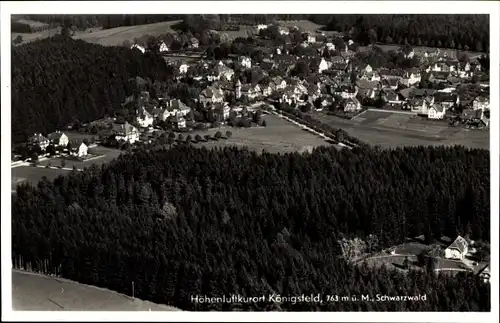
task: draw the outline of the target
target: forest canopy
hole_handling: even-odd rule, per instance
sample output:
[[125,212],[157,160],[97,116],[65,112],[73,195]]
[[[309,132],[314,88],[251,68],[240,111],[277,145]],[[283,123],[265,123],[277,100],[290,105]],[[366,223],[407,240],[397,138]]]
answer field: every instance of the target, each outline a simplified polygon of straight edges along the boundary
[[[474,150],[461,147],[417,147],[392,150],[360,149],[339,151],[331,147],[316,148],[312,153],[262,154],[236,148],[207,150],[181,146],[170,150],[145,151],[124,155],[107,165],[92,167],[83,172],[73,172],[52,182],[42,180],[36,188],[24,185],[18,188],[12,206],[12,243],[14,264],[22,268],[27,264],[47,273],[56,273],[66,278],[131,294],[131,282],[135,283],[135,296],[187,310],[204,310],[393,311],[489,311],[489,286],[471,274],[445,275],[422,271],[398,272],[388,269],[349,265],[341,258],[338,241],[344,238],[378,236],[381,248],[404,242],[405,238],[423,234],[429,237],[468,235],[473,239],[489,241],[490,201],[489,153],[485,150]],[[333,292],[340,295],[367,294],[412,295],[427,294],[426,302],[372,302],[273,304],[196,304],[191,301],[191,295],[220,296],[234,294],[249,296],[272,294],[291,295],[318,293],[327,294]]]

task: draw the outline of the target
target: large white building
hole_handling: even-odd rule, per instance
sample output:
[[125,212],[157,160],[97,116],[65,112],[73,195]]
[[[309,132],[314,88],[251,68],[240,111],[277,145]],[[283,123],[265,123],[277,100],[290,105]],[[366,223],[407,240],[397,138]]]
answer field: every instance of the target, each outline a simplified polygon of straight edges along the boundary
[[468,244],[466,240],[462,237],[458,236],[455,240],[449,247],[445,249],[445,257],[449,259],[452,259],[463,260],[465,256],[468,252]]

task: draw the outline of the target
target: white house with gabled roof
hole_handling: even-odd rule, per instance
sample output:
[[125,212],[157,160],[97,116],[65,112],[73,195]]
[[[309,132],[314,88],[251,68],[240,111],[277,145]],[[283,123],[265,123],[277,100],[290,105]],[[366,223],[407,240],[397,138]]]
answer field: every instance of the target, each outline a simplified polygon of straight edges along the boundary
[[452,259],[463,260],[465,256],[468,252],[468,244],[466,240],[462,237],[458,236],[455,240],[449,247],[445,249],[445,258]]

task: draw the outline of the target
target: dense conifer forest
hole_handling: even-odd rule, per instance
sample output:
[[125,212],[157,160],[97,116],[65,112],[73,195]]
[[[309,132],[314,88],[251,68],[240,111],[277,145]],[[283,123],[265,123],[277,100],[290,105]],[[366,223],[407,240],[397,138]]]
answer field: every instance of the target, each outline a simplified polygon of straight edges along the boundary
[[414,46],[447,47],[460,50],[489,51],[489,15],[447,15],[443,14],[425,15],[403,15],[381,14],[379,15],[323,15],[310,17],[314,22],[327,25],[324,29],[347,32],[358,42],[365,45],[376,42],[392,44],[403,44],[408,43]]
[[172,81],[173,69],[166,66],[164,59],[151,53],[141,54],[140,52],[121,47],[110,47],[93,44],[63,36],[57,36],[12,48],[12,141],[23,142],[35,132],[46,133],[65,128],[68,124],[76,120],[86,122],[101,118],[106,114],[111,114],[119,109],[126,96],[133,92],[128,81],[131,77],[139,76],[159,81]]
[[[381,248],[403,242],[406,236],[426,235],[431,236],[469,234],[474,239],[489,240],[490,202],[489,151],[468,149],[461,147],[445,148],[419,147],[390,150],[368,148],[338,151],[331,147],[316,148],[312,153],[271,154],[251,152],[245,149],[229,148],[211,150],[180,146],[169,150],[143,151],[125,155],[107,165],[71,173],[52,182],[42,180],[37,187],[20,186],[12,205],[12,233],[13,263],[19,267],[30,266],[47,273],[55,273],[80,282],[110,288],[130,295],[133,281],[136,297],[175,306],[187,310],[215,310],[383,311],[489,311],[490,284],[481,284],[476,276],[461,274],[456,276],[440,275],[424,271],[397,272],[392,270],[350,265],[340,258],[338,239],[377,234]],[[414,295],[427,294],[427,302],[338,302],[283,304],[258,303],[244,304],[196,304],[191,301],[191,295],[223,296],[232,293],[251,297],[270,294],[293,295],[316,293],[345,295],[362,294]]]

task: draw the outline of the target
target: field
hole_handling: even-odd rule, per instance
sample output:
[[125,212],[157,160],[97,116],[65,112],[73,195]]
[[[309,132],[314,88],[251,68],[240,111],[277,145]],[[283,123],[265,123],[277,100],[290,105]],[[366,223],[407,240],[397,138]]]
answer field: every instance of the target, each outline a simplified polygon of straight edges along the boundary
[[[90,151],[94,151],[99,154],[104,154],[103,157],[99,156],[96,158],[85,161],[70,160],[66,160],[66,167],[72,169],[74,165],[78,169],[83,169],[84,167],[88,167],[93,164],[100,165],[107,163],[116,158],[120,155],[121,151],[117,149],[108,148],[106,147],[98,146],[98,147],[90,148],[89,152]],[[62,158],[51,158],[51,159],[40,161],[38,165],[45,166],[50,163],[53,166],[60,166]]]
[[91,149],[100,154],[104,154],[102,157],[100,156],[94,159],[90,159],[86,161],[66,160],[65,169],[54,169],[52,168],[48,169],[44,167],[50,163],[52,166],[57,167],[61,165],[61,158],[53,158],[45,160],[39,162],[39,167],[25,166],[15,167],[11,169],[12,178],[11,185],[11,189],[15,190],[17,185],[26,182],[35,185],[45,176],[49,180],[53,180],[60,175],[65,175],[72,170],[74,166],[78,169],[91,166],[92,164],[101,165],[107,163],[116,158],[120,155],[121,151],[116,149],[108,148],[99,146]]
[[14,311],[150,311],[178,311],[178,309],[171,307],[137,299],[105,289],[77,283],[64,279],[12,270],[12,306]]
[[[77,31],[73,38],[80,39],[93,43],[108,46],[121,46],[125,40],[131,41],[135,38],[147,35],[158,36],[167,33],[172,33],[175,31],[170,27],[180,21],[169,21],[167,22],[163,22],[143,25],[131,26],[127,26],[108,29],[101,29],[95,28],[84,31]],[[12,33],[12,39],[14,39],[20,34],[23,38],[23,43],[33,41],[39,38],[41,39],[56,35],[59,31],[59,29],[52,29],[35,33]]]
[[69,172],[65,170],[53,169],[48,169],[36,167],[28,166],[19,166],[11,169],[12,178],[11,183],[11,189],[15,190],[17,186],[22,183],[29,183],[33,185],[37,185],[40,180],[45,176],[49,180],[53,180],[60,175],[65,175]]
[[[330,145],[325,140],[310,133],[274,115],[264,115],[263,117],[267,124],[267,127],[238,128],[226,127],[219,130],[224,136],[227,130],[232,131],[232,135],[228,140],[212,141],[200,144],[209,148],[220,146],[232,146],[247,147],[252,150],[260,151],[264,148],[267,152],[276,153],[282,153],[298,151],[302,152],[321,145]],[[207,134],[214,135],[219,129],[210,129],[210,130],[198,133],[203,136]],[[192,134],[193,138],[197,133]]]
[[368,110],[351,120],[342,119],[319,112],[310,114],[315,118],[335,127],[341,128],[348,132],[351,136],[356,137],[372,145],[379,145],[385,148],[393,148],[401,146],[432,145],[463,145],[472,148],[476,148],[489,149],[489,131],[485,130],[471,130],[458,127],[454,128],[449,126],[446,121],[437,121],[424,119],[409,113],[399,112],[400,113]]

